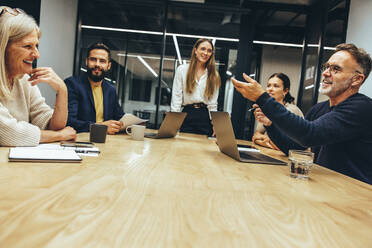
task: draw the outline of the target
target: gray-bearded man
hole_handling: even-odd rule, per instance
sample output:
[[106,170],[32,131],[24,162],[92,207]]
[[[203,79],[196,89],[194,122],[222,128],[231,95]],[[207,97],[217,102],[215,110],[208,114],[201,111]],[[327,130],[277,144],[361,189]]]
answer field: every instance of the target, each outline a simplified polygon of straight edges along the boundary
[[257,103],[255,113],[255,118],[265,126],[270,138],[281,150],[287,154],[289,149],[305,149],[310,146],[315,155],[315,163],[365,182],[372,184],[372,99],[358,92],[360,87],[371,71],[371,58],[365,51],[352,44],[339,44],[335,52],[323,67],[323,77],[320,92],[328,96],[329,100],[315,105],[309,110],[304,119],[291,113],[267,94],[257,82],[244,74],[244,78],[248,83],[238,81],[233,78],[233,83],[236,89],[246,98]]

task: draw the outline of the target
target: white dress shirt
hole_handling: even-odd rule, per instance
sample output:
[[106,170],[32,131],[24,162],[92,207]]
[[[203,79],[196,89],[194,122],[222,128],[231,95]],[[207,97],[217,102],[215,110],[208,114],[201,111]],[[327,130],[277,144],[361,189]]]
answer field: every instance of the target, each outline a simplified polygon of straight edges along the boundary
[[178,67],[174,78],[172,90],[171,109],[172,112],[181,112],[182,105],[185,105],[202,102],[209,106],[208,107],[209,111],[217,111],[217,101],[219,89],[215,90],[213,96],[209,99],[204,97],[205,90],[207,81],[208,73],[207,68],[202,76],[201,76],[199,81],[195,78],[196,84],[194,90],[192,94],[186,93],[186,79],[189,66],[188,64],[183,64]]

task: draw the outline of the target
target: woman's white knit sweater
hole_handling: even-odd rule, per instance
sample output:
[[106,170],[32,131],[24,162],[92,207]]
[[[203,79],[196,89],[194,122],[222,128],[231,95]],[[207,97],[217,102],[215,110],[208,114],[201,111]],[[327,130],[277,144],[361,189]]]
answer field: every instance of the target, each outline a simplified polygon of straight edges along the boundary
[[11,93],[11,97],[0,99],[0,146],[35,146],[39,144],[40,138],[40,129],[46,129],[54,111],[45,103],[45,100],[42,96],[37,86],[31,86],[27,80],[30,76],[26,75],[22,78],[15,81]]

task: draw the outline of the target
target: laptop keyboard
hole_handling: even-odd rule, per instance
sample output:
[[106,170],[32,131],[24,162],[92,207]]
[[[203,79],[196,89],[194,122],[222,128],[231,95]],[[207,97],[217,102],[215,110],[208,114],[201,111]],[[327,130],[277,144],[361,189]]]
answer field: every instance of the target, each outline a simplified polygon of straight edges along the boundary
[[248,159],[256,159],[256,157],[252,156],[251,155],[241,151],[239,151],[239,154],[241,158]]
[[267,163],[273,162],[278,163],[285,165],[286,165],[286,163],[282,161],[272,158],[269,156],[262,154],[258,152],[251,153],[249,154],[243,151],[244,152],[239,152],[241,159],[253,160],[264,161]]

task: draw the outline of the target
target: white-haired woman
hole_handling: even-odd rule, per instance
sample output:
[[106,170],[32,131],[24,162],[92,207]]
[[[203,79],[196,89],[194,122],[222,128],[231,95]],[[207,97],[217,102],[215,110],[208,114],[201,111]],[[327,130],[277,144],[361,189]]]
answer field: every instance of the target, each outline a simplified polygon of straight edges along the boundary
[[[0,6],[0,71],[0,146],[33,146],[43,142],[52,142],[62,140],[72,140],[76,138],[76,131],[70,127],[65,127],[66,125],[68,111],[67,104],[67,90],[64,83],[51,68],[41,67],[32,69],[32,65],[33,61],[39,58],[38,44],[39,44],[40,31],[34,19],[19,9],[14,9],[4,6]],[[37,86],[35,86],[41,82],[49,84],[57,93],[56,102],[54,110],[47,105]]]

